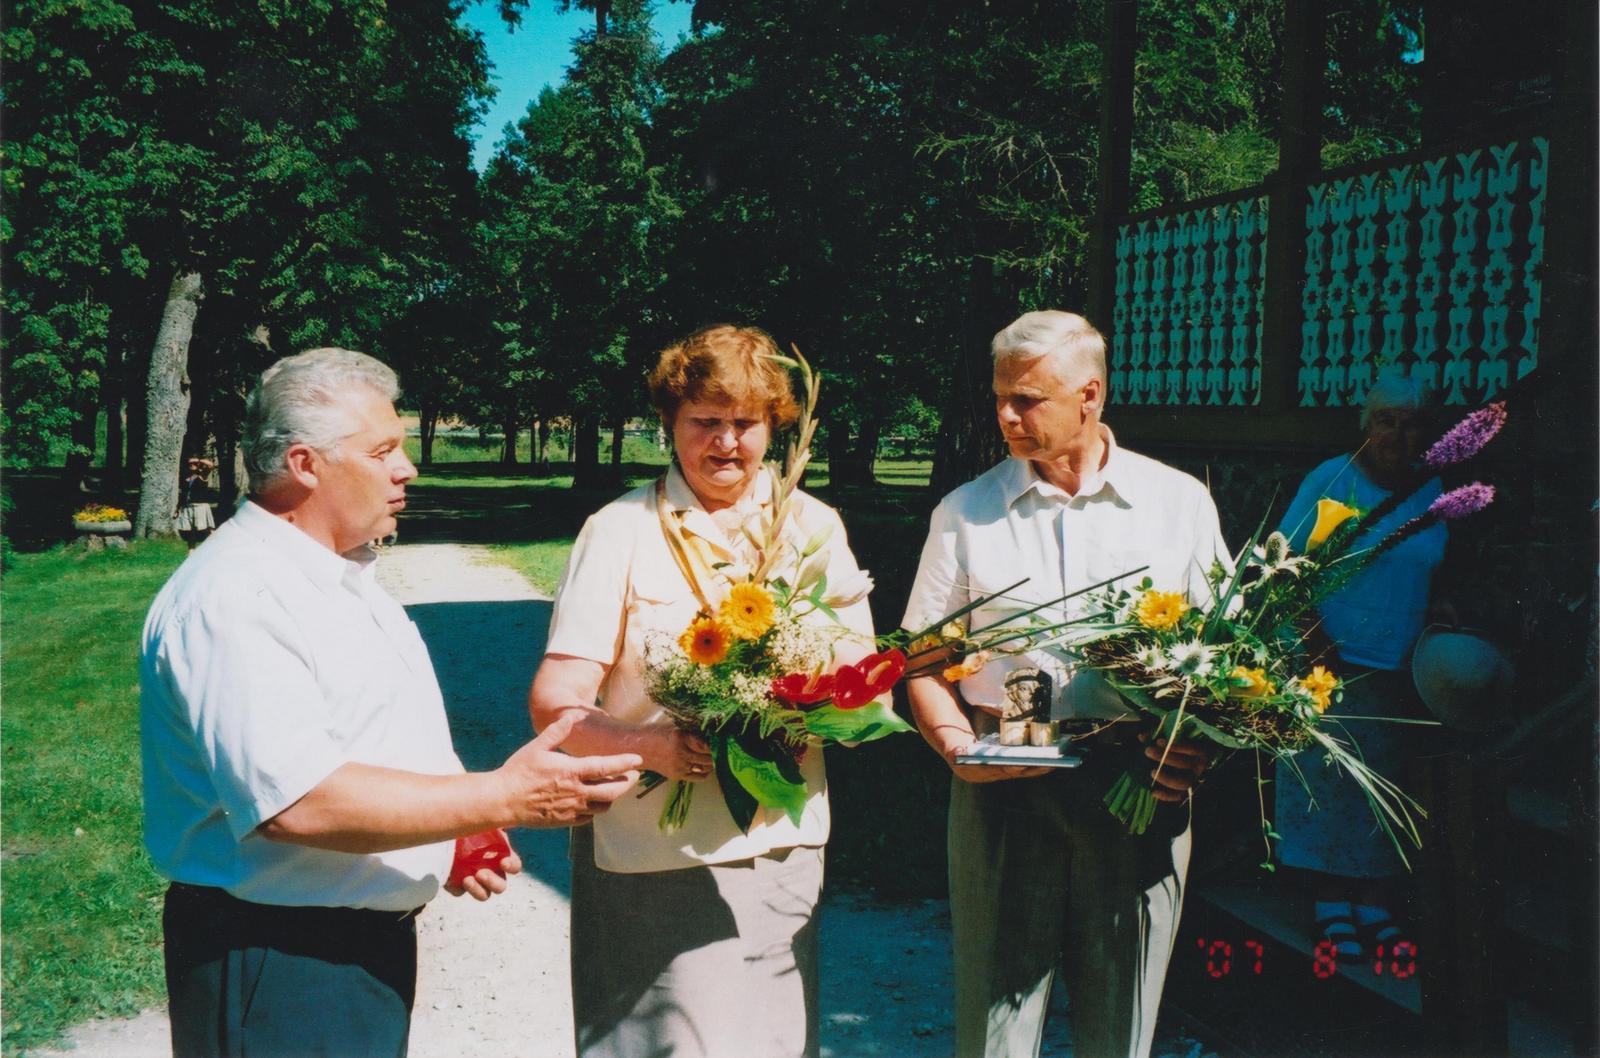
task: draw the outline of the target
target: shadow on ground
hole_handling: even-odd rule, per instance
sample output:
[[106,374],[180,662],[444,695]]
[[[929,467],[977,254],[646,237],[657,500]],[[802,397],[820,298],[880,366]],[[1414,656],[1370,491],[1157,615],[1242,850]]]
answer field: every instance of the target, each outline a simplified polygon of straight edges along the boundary
[[[544,600],[418,604],[406,608],[427,644],[443,694],[457,754],[469,771],[493,770],[533,736],[526,703],[529,683],[542,653],[552,605]],[[524,862],[524,870],[566,896],[570,891],[566,830],[512,830],[512,842]]]

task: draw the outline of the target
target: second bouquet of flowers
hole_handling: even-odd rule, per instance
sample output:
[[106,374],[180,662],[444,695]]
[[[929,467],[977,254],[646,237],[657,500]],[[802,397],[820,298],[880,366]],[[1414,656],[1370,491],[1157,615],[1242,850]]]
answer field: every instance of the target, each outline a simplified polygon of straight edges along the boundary
[[[1421,845],[1416,820],[1421,810],[1398,786],[1369,767],[1355,741],[1328,711],[1345,687],[1334,663],[1316,646],[1317,606],[1371,566],[1378,556],[1431,526],[1475,514],[1493,501],[1494,487],[1476,482],[1443,492],[1421,514],[1378,536],[1375,527],[1436,473],[1473,457],[1498,431],[1507,417],[1503,402],[1474,411],[1429,449],[1410,483],[1367,512],[1328,496],[1319,500],[1303,549],[1296,554],[1284,533],[1258,531],[1228,568],[1217,562],[1205,575],[1206,599],[1197,607],[1182,593],[1163,590],[1148,579],[1095,597],[1111,618],[1093,636],[1062,649],[1073,663],[1098,671],[1162,737],[1200,739],[1224,750],[1248,749],[1295,768],[1300,751],[1316,751],[1360,786],[1380,827],[1405,861],[1405,845]],[[1128,770],[1104,797],[1108,809],[1134,833],[1142,832],[1151,821],[1156,805],[1147,772]]]

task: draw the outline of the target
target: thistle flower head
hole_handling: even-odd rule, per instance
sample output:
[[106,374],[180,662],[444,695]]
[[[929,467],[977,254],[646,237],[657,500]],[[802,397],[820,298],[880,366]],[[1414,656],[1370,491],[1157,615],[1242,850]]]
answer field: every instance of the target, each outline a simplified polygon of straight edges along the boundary
[[1289,555],[1289,547],[1287,539],[1283,533],[1275,531],[1267,536],[1263,549],[1263,561],[1265,565],[1276,566],[1282,563]]
[[1196,641],[1190,641],[1175,645],[1166,654],[1166,667],[1182,675],[1202,680],[1213,672],[1216,650]]
[[1453,427],[1427,450],[1423,457],[1424,465],[1436,470],[1462,462],[1476,455],[1499,431],[1508,419],[1505,401],[1496,401],[1472,412]]
[[1455,520],[1481,511],[1491,503],[1495,496],[1495,487],[1477,481],[1441,494],[1428,508],[1427,515],[1442,521]]

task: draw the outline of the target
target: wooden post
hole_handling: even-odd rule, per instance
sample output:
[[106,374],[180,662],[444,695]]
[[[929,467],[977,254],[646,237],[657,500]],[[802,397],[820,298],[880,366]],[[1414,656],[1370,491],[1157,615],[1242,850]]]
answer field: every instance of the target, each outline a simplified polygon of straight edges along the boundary
[[1102,91],[1100,103],[1097,209],[1090,235],[1088,293],[1085,316],[1110,339],[1114,321],[1117,229],[1129,206],[1135,58],[1137,47],[1137,0],[1105,0],[1102,51]]
[[1288,412],[1298,406],[1298,373],[1301,338],[1301,293],[1304,281],[1306,188],[1319,171],[1326,58],[1325,0],[1286,0],[1278,170],[1268,181],[1269,193],[1260,399],[1263,412]]

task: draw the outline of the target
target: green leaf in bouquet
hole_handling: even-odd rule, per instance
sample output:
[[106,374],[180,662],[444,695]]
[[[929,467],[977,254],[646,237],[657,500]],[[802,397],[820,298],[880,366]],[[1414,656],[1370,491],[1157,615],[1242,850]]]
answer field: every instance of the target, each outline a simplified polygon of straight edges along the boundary
[[1230,607],[1242,588],[1243,578],[1249,566],[1249,559],[1266,529],[1267,519],[1265,515],[1249,539],[1233,559],[1233,569],[1220,593],[1216,584],[1209,576],[1208,583],[1213,595],[1213,604],[1202,634],[1203,641],[1210,645],[1225,641],[1227,637],[1223,633],[1228,630],[1225,625]]
[[840,742],[867,742],[893,734],[912,730],[911,725],[898,716],[891,707],[881,702],[873,702],[858,709],[842,710],[830,704],[808,711],[805,715],[805,725],[808,732],[818,737]]
[[731,817],[741,832],[748,832],[759,807],[759,803],[734,775],[727,746],[732,742],[726,735],[708,735],[719,785]]
[[799,824],[807,798],[807,790],[803,781],[796,783],[785,777],[777,762],[759,759],[748,752],[736,741],[730,739],[727,745],[728,766],[733,778],[758,804],[783,810],[794,823]]
[[911,642],[938,631],[948,623],[978,609],[995,599],[1003,596],[1026,583],[1030,578],[1025,577],[998,591],[987,594],[938,619],[932,624],[913,633],[909,638]]
[[1190,713],[1185,718],[1184,723],[1209,740],[1225,748],[1234,749],[1246,749],[1250,744],[1226,733],[1219,728]]

